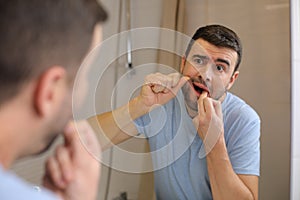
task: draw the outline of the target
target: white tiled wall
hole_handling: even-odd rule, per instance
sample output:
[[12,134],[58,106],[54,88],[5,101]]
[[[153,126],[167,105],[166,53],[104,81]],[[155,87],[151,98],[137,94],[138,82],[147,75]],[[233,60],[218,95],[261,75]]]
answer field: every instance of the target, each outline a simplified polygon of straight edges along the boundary
[[291,22],[292,38],[291,42],[292,50],[292,138],[291,143],[292,147],[291,164],[291,200],[296,200],[300,199],[300,189],[299,191],[300,183],[300,125],[300,103],[299,105],[300,99],[300,5],[299,0],[291,0]]

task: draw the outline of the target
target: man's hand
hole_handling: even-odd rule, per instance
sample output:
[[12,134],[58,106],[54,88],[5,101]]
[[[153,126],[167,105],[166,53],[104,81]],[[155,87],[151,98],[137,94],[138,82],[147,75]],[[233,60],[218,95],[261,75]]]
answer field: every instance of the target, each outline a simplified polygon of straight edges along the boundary
[[140,94],[138,98],[139,98],[145,107],[150,108],[154,105],[162,105],[166,103],[176,96],[177,93],[186,82],[190,78],[182,76],[180,73],[171,73],[173,74],[166,75],[159,73],[154,73],[156,74],[151,74],[147,76],[146,76],[144,85],[143,86]]
[[[199,136],[202,140],[204,144],[205,149],[202,150],[202,154],[207,154],[210,152],[220,137],[220,136],[224,134],[223,117],[221,103],[218,101],[212,99],[207,96],[207,92],[203,92],[200,96],[198,102],[198,114],[193,120],[194,125],[197,130]],[[206,155],[203,155],[200,157],[204,156]]]
[[[80,200],[84,199],[89,200],[96,199],[97,195],[98,183],[100,176],[100,164],[95,157],[99,158],[101,153],[99,144],[91,128],[86,121],[76,123],[76,127],[74,123],[70,123],[66,129],[64,134],[65,144],[57,147],[54,155],[48,158],[46,165],[46,171],[44,177],[43,185],[47,188],[51,190],[63,199],[74,200]],[[76,130],[77,129],[80,134],[80,139]]]

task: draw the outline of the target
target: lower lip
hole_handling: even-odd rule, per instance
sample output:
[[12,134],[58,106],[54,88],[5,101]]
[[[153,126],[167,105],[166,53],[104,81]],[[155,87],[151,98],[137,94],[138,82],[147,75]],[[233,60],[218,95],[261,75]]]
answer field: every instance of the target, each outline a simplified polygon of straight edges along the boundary
[[[192,83],[192,87],[198,99],[199,99],[200,95],[205,91],[203,89],[202,93],[200,93],[196,90],[194,85]],[[210,97],[210,93],[208,91],[207,94],[208,92],[207,97]]]
[[195,88],[193,84],[192,85],[193,90],[197,97],[198,99],[200,97],[201,93],[198,92]]

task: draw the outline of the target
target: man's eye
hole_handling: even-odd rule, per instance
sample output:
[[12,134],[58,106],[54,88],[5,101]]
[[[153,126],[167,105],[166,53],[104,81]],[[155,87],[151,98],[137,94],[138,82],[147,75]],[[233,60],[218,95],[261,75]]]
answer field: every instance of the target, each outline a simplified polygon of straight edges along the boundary
[[204,60],[200,58],[196,58],[198,59],[194,59],[194,63],[202,65],[204,64]]
[[216,69],[221,72],[224,71],[224,67],[221,65],[216,65]]

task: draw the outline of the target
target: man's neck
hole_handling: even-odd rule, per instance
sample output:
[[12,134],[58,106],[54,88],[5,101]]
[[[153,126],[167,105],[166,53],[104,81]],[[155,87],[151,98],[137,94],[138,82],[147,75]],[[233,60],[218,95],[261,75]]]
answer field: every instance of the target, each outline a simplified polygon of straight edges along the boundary
[[227,91],[223,92],[225,93],[217,100],[220,101],[222,104],[225,99],[227,95]]
[[15,143],[11,137],[10,139],[7,135],[10,133],[4,131],[2,127],[3,127],[1,123],[0,125],[1,127],[0,134],[1,132],[0,141],[0,162],[3,168],[6,169],[10,168],[14,161],[15,160],[17,159],[17,153],[18,155],[17,148],[15,148]]
[[186,102],[185,100],[185,106],[188,114],[192,119],[198,115],[198,110],[195,110],[190,107]]
[[18,132],[16,132],[16,128],[20,125],[16,124],[18,123],[16,119],[12,120],[11,119],[10,114],[6,115],[2,115],[5,113],[0,112],[0,162],[3,167],[3,168],[8,169],[13,163],[15,159],[17,159],[20,147],[21,144],[17,144],[19,143],[21,138],[18,138]]
[[14,106],[4,105],[6,106],[1,106],[0,111],[0,162],[4,169],[8,169],[19,156],[20,153],[23,153],[23,147],[26,142],[26,137],[25,139],[26,133],[28,126],[28,121],[25,120],[28,118],[27,114],[24,114],[24,110],[18,106],[15,110]]

